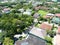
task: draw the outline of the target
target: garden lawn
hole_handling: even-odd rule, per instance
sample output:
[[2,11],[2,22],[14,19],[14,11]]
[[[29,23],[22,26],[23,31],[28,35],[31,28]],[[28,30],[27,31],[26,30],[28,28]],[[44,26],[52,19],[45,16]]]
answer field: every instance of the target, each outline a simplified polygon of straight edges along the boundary
[[38,13],[42,15],[43,17],[47,15],[46,14],[49,12],[43,10],[39,10]]

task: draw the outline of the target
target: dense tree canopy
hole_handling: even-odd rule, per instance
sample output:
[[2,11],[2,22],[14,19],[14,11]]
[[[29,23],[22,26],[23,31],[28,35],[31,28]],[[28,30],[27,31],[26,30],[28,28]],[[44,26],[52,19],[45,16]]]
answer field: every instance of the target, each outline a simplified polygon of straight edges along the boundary
[[9,13],[11,14],[6,15],[8,14],[2,15],[2,17],[0,19],[0,29],[2,29],[2,30],[7,32],[7,36],[10,36],[13,37],[11,36],[17,33],[22,33],[26,27],[30,26],[31,25],[33,21],[33,17],[32,16],[24,15],[17,15],[13,13]]

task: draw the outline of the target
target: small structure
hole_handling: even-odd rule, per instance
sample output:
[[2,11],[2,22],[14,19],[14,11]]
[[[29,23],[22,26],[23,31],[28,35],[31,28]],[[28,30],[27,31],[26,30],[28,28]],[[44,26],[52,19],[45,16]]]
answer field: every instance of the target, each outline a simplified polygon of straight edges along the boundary
[[52,29],[52,25],[48,23],[45,22],[41,24],[40,27],[42,29],[47,30],[51,30]]
[[18,11],[23,12],[24,12],[24,11],[23,7],[22,9],[18,9]]
[[39,15],[41,14],[36,13],[32,16],[35,18],[39,18]]
[[36,19],[34,19],[34,23],[38,23],[38,20]]
[[35,10],[39,10],[40,8],[41,7],[36,7],[38,6],[34,7]]
[[37,6],[33,8],[36,10],[43,9],[44,10],[48,10],[50,8],[43,6]]
[[16,34],[15,36],[14,34],[14,38],[18,38],[22,36],[20,34]]
[[53,17],[52,20],[53,23],[55,23],[59,24],[60,22],[60,18],[56,17]]
[[46,18],[50,18],[51,19],[56,15],[49,13],[44,17]]
[[9,1],[5,0],[3,1],[0,2],[2,3],[7,3]]
[[10,13],[10,8],[4,8],[2,11],[2,13]]
[[36,2],[32,2],[32,4],[34,7],[43,3],[39,1],[34,1]]
[[28,9],[24,12],[22,13],[25,15],[31,15],[32,14],[32,10],[30,9]]
[[31,12],[26,12],[28,11],[22,13],[25,15],[31,15]]
[[52,22],[55,23],[59,24],[60,22],[60,14],[58,13],[54,15],[56,16],[52,18]]
[[47,16],[54,16],[54,14],[50,13],[48,13]]
[[28,35],[23,33],[21,34],[17,34],[13,36],[18,39],[22,36],[22,37],[26,37]]

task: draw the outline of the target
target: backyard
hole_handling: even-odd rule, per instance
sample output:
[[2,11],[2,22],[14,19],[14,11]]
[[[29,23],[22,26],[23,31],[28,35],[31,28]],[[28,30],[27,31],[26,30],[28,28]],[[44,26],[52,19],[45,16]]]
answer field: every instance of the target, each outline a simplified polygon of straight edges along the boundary
[[43,10],[39,10],[38,13],[42,15],[43,17],[47,15],[46,14],[49,12]]

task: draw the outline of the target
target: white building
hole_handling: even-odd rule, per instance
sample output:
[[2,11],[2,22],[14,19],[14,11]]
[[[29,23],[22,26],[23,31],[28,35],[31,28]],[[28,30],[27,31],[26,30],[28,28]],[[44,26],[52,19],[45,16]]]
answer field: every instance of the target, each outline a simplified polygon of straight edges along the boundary
[[26,12],[28,11],[22,13],[25,15],[31,15],[31,12]]

